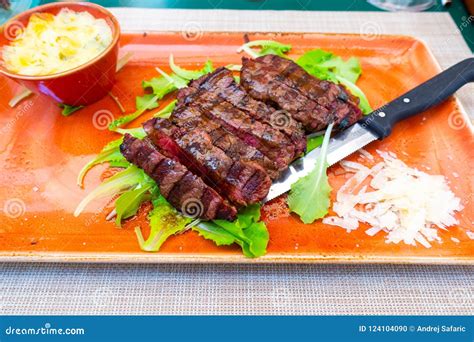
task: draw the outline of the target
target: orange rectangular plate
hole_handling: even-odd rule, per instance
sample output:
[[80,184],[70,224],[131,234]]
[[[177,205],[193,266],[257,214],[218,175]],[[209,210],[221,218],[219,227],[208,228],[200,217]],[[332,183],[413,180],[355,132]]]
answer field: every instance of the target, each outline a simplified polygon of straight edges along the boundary
[[[139,225],[146,231],[145,207],[121,229],[104,219],[111,207],[107,202],[95,203],[76,219],[72,214],[79,201],[99,183],[107,166],[96,167],[86,177],[84,190],[76,186],[76,176],[83,165],[97,154],[106,143],[118,137],[105,128],[112,118],[122,115],[115,103],[108,97],[67,117],[61,116],[58,106],[44,96],[32,96],[13,109],[8,106],[9,99],[19,91],[19,85],[1,77],[0,118],[0,151],[1,161],[0,190],[0,260],[16,261],[169,262],[267,262],[448,263],[474,264],[474,242],[466,233],[474,230],[473,200],[473,154],[474,148],[472,126],[454,98],[437,107],[398,125],[391,136],[384,141],[371,144],[366,149],[374,155],[376,149],[394,152],[409,165],[430,173],[444,175],[465,207],[458,217],[460,225],[440,232],[441,241],[428,249],[420,245],[387,244],[383,232],[371,237],[365,233],[366,226],[349,233],[341,228],[323,225],[320,221],[305,226],[296,216],[289,214],[283,197],[264,205],[263,216],[271,235],[267,256],[252,260],[243,257],[238,247],[219,247],[190,231],[169,239],[158,253],[140,252],[133,229]],[[382,36],[372,40],[364,40],[359,35],[297,34],[249,34],[250,39],[273,39],[293,45],[291,56],[295,57],[310,49],[322,48],[347,58],[352,55],[361,59],[363,74],[358,84],[365,92],[375,109],[438,73],[439,67],[424,44],[410,37]],[[156,65],[168,71],[168,55],[173,52],[177,64],[189,68],[198,68],[208,57],[217,66],[241,62],[236,50],[243,42],[243,35],[234,33],[206,33],[201,36],[184,37],[178,33],[150,33],[146,34],[124,34],[121,40],[122,52],[133,51],[133,59],[118,75],[113,92],[129,112],[134,111],[135,96],[142,95],[141,81],[156,76]],[[346,179],[337,164],[328,171],[334,194]],[[364,162],[357,152],[350,160]],[[149,118],[153,113],[147,113],[139,122]]]

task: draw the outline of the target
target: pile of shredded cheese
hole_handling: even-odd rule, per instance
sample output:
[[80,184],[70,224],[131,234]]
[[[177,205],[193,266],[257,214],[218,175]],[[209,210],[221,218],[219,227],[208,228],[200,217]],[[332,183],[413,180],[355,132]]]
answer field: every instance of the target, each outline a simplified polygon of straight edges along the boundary
[[45,13],[36,13],[31,16],[27,26],[9,45],[3,48],[3,58],[5,67],[9,70],[19,74],[33,76],[54,74],[74,68],[87,62],[103,52],[111,43],[113,38],[111,29],[104,19],[97,19],[87,12],[77,12],[67,9],[63,9],[56,15]]
[[[370,237],[381,231],[386,233],[386,242],[396,243],[403,242],[410,245],[416,245],[416,241],[427,248],[431,247],[430,242],[439,241],[438,228],[444,229],[458,223],[454,213],[463,209],[460,201],[450,189],[445,178],[439,175],[431,175],[409,167],[392,153],[376,151],[384,160],[369,168],[357,162],[342,161],[341,166],[354,174],[340,189],[337,194],[337,199],[333,206],[334,211],[338,216],[325,217],[322,223],[343,227],[349,232],[358,228],[361,221],[371,226],[366,232]],[[368,159],[373,160],[373,156],[364,151],[363,156]]]

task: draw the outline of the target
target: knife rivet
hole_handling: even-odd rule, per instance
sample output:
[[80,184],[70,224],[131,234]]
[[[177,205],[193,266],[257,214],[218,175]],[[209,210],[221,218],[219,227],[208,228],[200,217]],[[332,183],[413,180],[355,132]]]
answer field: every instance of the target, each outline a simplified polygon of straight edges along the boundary
[[379,112],[378,115],[383,118],[384,117],[386,116],[386,113],[384,112]]
[[409,103],[410,101],[410,99],[408,98],[404,98],[403,101],[405,103]]

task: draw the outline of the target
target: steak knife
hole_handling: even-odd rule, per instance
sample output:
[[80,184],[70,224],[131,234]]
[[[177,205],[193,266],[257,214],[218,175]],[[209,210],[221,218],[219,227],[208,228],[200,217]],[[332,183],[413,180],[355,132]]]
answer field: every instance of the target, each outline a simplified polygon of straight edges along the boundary
[[[397,122],[406,119],[426,110],[444,101],[462,86],[470,82],[474,82],[474,57],[463,60],[385,105],[372,112],[350,127],[331,138],[328,145],[327,162],[332,165],[372,142],[378,139],[383,139],[390,135],[393,127]],[[274,181],[264,202],[268,201],[290,190],[292,184],[309,173],[315,166],[318,157],[320,153],[320,147],[295,161],[283,173],[280,178]]]

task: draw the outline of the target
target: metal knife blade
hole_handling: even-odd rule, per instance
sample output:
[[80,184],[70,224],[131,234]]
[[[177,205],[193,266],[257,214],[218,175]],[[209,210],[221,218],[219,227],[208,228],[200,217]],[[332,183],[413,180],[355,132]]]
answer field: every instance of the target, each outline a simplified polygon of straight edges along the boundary
[[[344,158],[375,140],[379,138],[376,135],[359,123],[357,123],[333,137],[329,140],[327,159],[329,165],[333,165]],[[290,190],[292,184],[309,173],[314,168],[321,149],[317,148],[291,164],[288,169],[283,172],[280,178],[274,181],[267,196],[263,201],[264,203]]]
[[[330,166],[373,141],[377,139],[382,139],[390,135],[393,126],[400,121],[416,115],[444,101],[461,87],[470,82],[474,82],[474,57],[470,57],[454,65],[425,82],[381,107],[362,119],[357,123],[337,135],[329,141],[327,160]],[[315,166],[317,157],[320,153],[319,147],[293,163],[271,187],[267,196],[263,202],[268,201],[290,190],[293,183],[300,178],[308,174]]]

